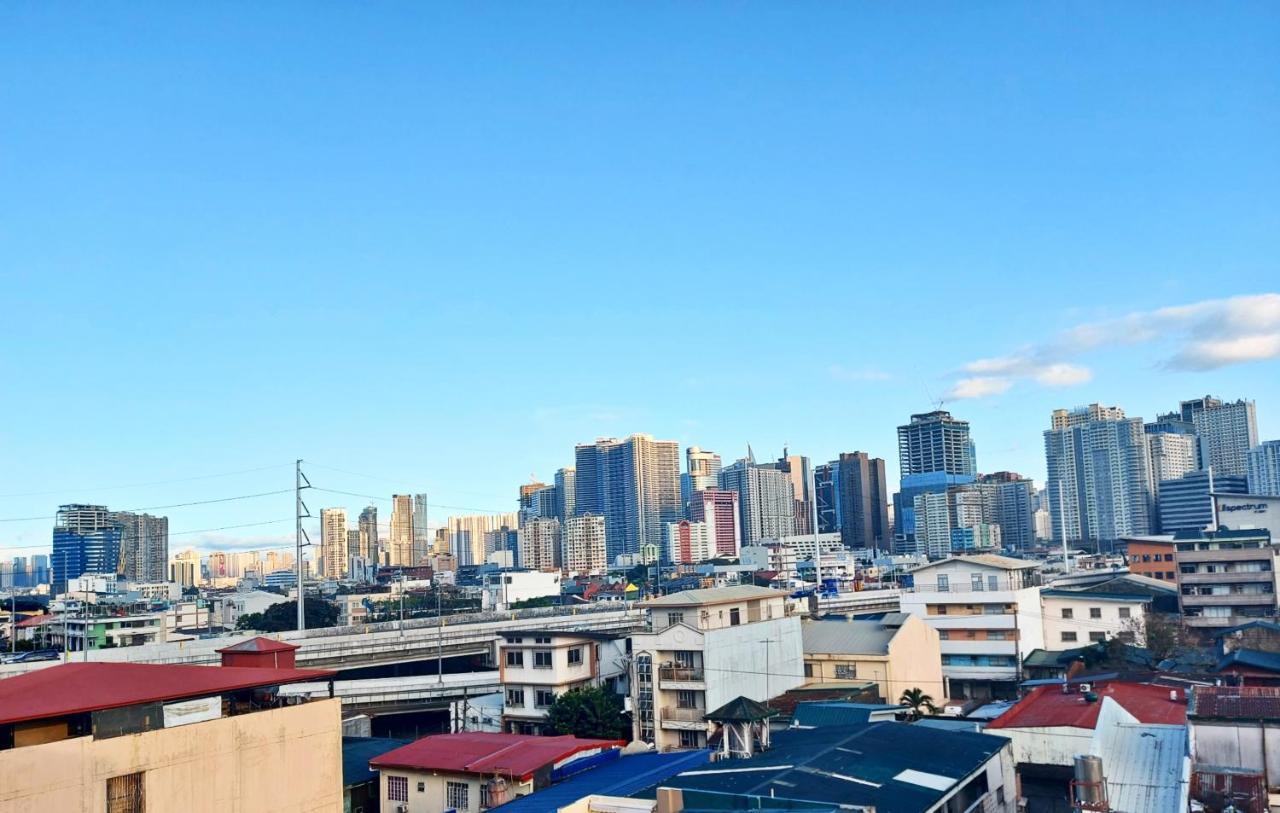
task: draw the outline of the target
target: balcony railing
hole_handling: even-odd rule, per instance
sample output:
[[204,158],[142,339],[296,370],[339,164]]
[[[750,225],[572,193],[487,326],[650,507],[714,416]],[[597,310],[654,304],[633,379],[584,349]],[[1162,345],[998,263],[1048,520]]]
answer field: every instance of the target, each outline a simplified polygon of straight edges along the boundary
[[685,722],[701,722],[707,710],[700,708],[664,707],[662,711],[662,718],[666,720]]
[[704,671],[702,667],[664,666],[659,668],[659,679],[665,681],[701,682],[705,680]]

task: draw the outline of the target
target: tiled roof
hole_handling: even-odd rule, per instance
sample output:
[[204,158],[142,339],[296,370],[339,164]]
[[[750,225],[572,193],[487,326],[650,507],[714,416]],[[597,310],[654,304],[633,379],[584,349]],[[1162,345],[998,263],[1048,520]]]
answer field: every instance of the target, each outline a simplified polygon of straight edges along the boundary
[[[1090,702],[1077,686],[1053,686],[1038,686],[1011,708],[989,724],[989,729],[1058,727],[1095,728],[1102,700],[1108,696],[1142,723],[1185,724],[1187,712],[1185,690],[1150,684],[1113,681],[1091,685],[1098,699]],[[1177,700],[1170,700],[1170,692],[1174,692]]]
[[407,745],[384,754],[370,761],[372,767],[479,774],[500,773],[517,777],[527,777],[543,767],[557,763],[580,752],[626,745],[622,740],[581,739],[569,735],[550,737],[479,732],[459,732],[425,737]]
[[333,675],[332,671],[261,668],[93,662],[65,664],[0,680],[0,724],[66,716],[106,709],[305,681],[325,680]]
[[1280,719],[1280,688],[1272,687],[1197,687],[1193,688],[1187,716],[1194,719],[1245,720],[1251,721]]

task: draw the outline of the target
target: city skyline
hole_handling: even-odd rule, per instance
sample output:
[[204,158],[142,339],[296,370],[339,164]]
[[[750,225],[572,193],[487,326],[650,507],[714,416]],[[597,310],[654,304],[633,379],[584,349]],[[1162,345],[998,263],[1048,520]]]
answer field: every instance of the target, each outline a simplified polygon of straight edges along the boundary
[[[515,486],[573,464],[573,445],[640,432],[718,452],[729,465],[751,445],[765,461],[788,449],[818,464],[855,449],[885,460],[889,488],[899,482],[894,430],[907,416],[943,407],[970,423],[981,469],[1045,478],[1042,437],[1052,411],[1101,402],[1146,420],[1197,394],[1257,401],[1259,439],[1280,439],[1280,293],[1276,293],[1280,172],[1275,5],[1243,3],[1207,16],[1193,9],[1008,7],[1001,10],[940,5],[910,16],[871,6],[723,6],[505,8],[490,15],[414,6],[365,15],[307,6],[183,9],[145,2],[115,12],[66,15],[41,4],[0,7],[0,71],[27,79],[0,87],[0,105],[22,113],[0,135],[6,319],[0,322],[0,372],[11,387],[0,404],[0,518],[40,518],[0,524],[0,555],[47,551],[50,520],[60,504],[107,504],[118,511],[289,489],[296,457],[323,487],[361,495],[430,494],[430,523],[473,510],[510,511]],[[173,548],[289,545],[293,496],[167,510]],[[364,498],[310,493],[307,504],[358,513]],[[360,398],[315,397],[339,377],[359,382]],[[569,364],[533,368],[529,347],[556,348]],[[73,374],[93,373],[92,392],[68,390]],[[266,467],[272,469],[176,484],[167,481]]]

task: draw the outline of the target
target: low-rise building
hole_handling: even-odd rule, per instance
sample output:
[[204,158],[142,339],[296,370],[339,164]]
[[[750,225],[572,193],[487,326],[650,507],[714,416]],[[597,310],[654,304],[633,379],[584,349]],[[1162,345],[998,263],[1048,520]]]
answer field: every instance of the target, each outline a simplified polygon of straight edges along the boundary
[[612,634],[584,631],[515,630],[501,632],[498,655],[500,677],[504,691],[502,718],[503,731],[521,734],[547,734],[546,722],[549,708],[558,696],[574,689],[595,685],[606,687],[609,691],[625,694],[628,661],[627,638]]
[[1040,579],[1035,562],[989,554],[949,558],[911,570],[912,587],[901,594],[901,611],[918,616],[939,633],[945,690],[929,693],[935,697],[979,699],[1016,696],[1020,661],[1025,654],[1043,646],[1043,626],[1041,622]]
[[370,760],[370,767],[379,771],[380,799],[383,810],[405,813],[438,813],[445,810],[482,811],[548,786],[575,763],[594,758],[601,761],[617,757],[623,741],[578,738],[571,736],[548,737],[476,732],[462,732],[425,737]]
[[918,617],[903,613],[887,613],[877,619],[857,619],[805,620],[802,625],[806,680],[811,683],[828,683],[840,681],[875,681],[881,698],[887,702],[896,702],[903,692],[917,687],[930,696],[940,696],[943,686],[939,633]]
[[635,668],[632,689],[634,738],[654,744],[659,751],[705,747],[710,729],[703,715],[741,695],[761,702],[804,684],[801,620],[789,610],[786,593],[752,585],[684,591],[646,601],[649,629],[631,636]]
[[560,597],[562,576],[559,571],[549,572],[530,570],[501,570],[484,575],[481,589],[482,609],[489,610],[504,610],[512,605],[533,599],[547,597]]
[[1112,590],[1093,588],[1082,590],[1046,589],[1041,591],[1043,638],[1045,645],[1059,649],[1069,649],[1079,644],[1096,643],[1114,639],[1133,644],[1142,644],[1145,640],[1145,612],[1152,599],[1151,594],[1124,592],[1122,582]]
[[1176,561],[1176,551],[1171,534],[1166,536],[1152,536],[1130,537],[1123,540],[1126,547],[1125,559],[1130,573],[1177,585],[1178,567]]
[[1175,535],[1174,542],[1179,573],[1181,612],[1189,627],[1223,627],[1236,625],[1252,619],[1276,616],[1277,610],[1277,572],[1280,568],[1280,548],[1273,544],[1270,533],[1264,530],[1222,530]]
[[342,809],[341,704],[336,698],[283,705],[275,691],[281,684],[330,678],[332,672],[288,669],[88,662],[66,664],[0,680],[0,811],[184,811],[219,813],[226,811],[306,811]]
[[1201,765],[1230,767],[1264,772],[1268,788],[1280,787],[1280,767],[1272,756],[1280,752],[1280,687],[1201,686],[1191,689],[1187,714],[1187,720],[1190,731],[1194,762]]

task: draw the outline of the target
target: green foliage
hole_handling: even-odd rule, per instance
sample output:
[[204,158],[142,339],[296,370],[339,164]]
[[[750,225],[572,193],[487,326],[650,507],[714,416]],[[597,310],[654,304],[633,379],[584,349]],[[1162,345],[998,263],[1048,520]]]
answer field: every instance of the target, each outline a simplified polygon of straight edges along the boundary
[[[297,610],[296,601],[287,601],[272,605],[262,613],[251,613],[240,616],[235,627],[239,630],[250,630],[268,632],[277,632],[297,629],[296,618]],[[306,627],[310,629],[336,626],[338,617],[338,610],[335,604],[316,598],[309,598],[304,602]]]
[[542,596],[512,603],[508,607],[513,610],[519,609],[549,607],[557,605],[556,598],[551,596]]
[[919,688],[912,688],[904,691],[899,700],[899,704],[908,708],[909,715],[915,719],[920,718],[926,711],[930,716],[939,713],[932,697]]
[[1146,649],[1154,661],[1164,660],[1172,655],[1183,644],[1183,629],[1179,619],[1165,614],[1150,613],[1146,615],[1144,627],[1141,631],[1143,633]]
[[580,738],[629,739],[629,731],[623,712],[621,700],[615,695],[598,686],[587,686],[564,693],[556,698],[548,713],[548,719],[551,727],[558,734],[571,734]]

